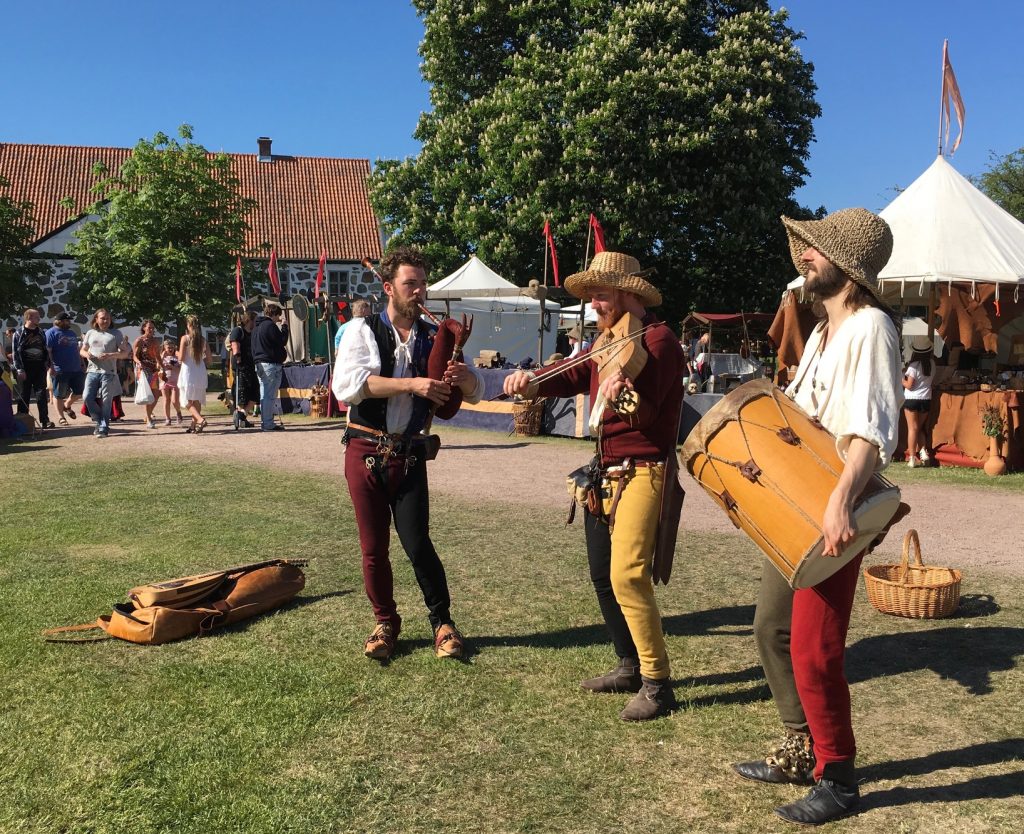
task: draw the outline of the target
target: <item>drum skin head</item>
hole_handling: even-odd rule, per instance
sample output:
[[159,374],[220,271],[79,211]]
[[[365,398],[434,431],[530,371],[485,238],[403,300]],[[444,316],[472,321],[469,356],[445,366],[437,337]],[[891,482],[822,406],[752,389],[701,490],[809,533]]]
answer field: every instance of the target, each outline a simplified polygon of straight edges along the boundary
[[819,539],[798,564],[792,576],[787,578],[792,588],[797,589],[813,587],[829,577],[866,549],[885,527],[897,512],[901,497],[900,490],[894,486],[863,499],[855,508],[854,515],[858,534],[854,540],[846,546],[839,557],[823,557],[823,538]]

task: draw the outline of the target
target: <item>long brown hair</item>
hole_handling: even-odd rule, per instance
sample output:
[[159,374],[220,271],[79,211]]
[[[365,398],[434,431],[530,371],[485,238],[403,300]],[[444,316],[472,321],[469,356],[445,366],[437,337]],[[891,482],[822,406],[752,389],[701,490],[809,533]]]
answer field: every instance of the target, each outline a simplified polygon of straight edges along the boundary
[[920,363],[922,371],[925,376],[931,376],[932,372],[932,361],[933,353],[931,349],[924,351],[913,351],[911,357],[909,364],[916,361]]
[[202,360],[205,350],[205,340],[202,334],[200,322],[197,316],[193,315],[186,316],[186,335],[189,345],[189,349],[195,362],[198,363]]

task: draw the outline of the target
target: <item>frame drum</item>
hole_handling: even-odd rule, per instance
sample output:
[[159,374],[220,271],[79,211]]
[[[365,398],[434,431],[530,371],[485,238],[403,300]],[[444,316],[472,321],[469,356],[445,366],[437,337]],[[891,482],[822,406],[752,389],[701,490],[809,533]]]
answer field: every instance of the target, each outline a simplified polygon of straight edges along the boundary
[[678,451],[679,467],[687,469],[736,525],[751,537],[794,589],[812,587],[833,574],[870,545],[896,515],[900,502],[900,489],[875,473],[853,507],[858,534],[839,557],[824,557],[821,524],[828,500],[845,466],[836,449],[835,437],[794,403],[769,380],[759,379],[740,385],[707,412]]

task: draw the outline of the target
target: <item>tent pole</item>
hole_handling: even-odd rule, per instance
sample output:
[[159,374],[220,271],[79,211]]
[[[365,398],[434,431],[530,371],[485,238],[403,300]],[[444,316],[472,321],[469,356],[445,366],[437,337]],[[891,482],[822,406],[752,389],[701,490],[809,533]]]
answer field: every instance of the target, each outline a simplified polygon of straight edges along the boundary
[[[582,347],[584,333],[585,317],[585,304],[584,299],[580,298],[580,309],[578,319],[579,343]],[[592,233],[592,225],[588,222],[587,226],[588,228],[587,239],[585,248],[584,271],[588,268],[590,257],[590,248]]]
[[537,366],[543,365],[543,358],[544,322],[546,299],[546,293],[541,295],[540,302],[540,316],[538,330],[538,341]]
[[928,329],[927,334],[929,339],[932,340],[934,345],[935,315],[936,293],[937,284],[933,283],[930,286],[929,295],[928,316],[927,320],[928,324]]

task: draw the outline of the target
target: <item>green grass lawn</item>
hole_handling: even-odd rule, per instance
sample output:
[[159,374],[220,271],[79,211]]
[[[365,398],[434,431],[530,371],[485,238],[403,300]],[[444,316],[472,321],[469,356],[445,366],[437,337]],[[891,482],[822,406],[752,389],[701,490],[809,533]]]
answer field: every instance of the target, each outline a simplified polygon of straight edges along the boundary
[[[17,478],[7,476],[0,528],[0,630],[0,832],[608,832],[770,832],[790,830],[770,812],[803,790],[745,784],[730,774],[729,762],[760,755],[779,730],[750,634],[760,564],[751,545],[735,536],[690,535],[681,544],[673,581],[659,592],[681,711],[669,719],[635,727],[617,720],[627,696],[593,696],[578,690],[578,681],[613,663],[587,576],[581,528],[564,528],[562,507],[521,516],[504,504],[434,500],[432,527],[453,588],[455,618],[473,645],[466,663],[434,659],[421,599],[404,555],[396,558],[397,597],[406,621],[398,654],[387,667],[366,660],[360,651],[373,621],[362,587],[355,527],[344,485],[337,479],[157,458],[34,466],[22,456]],[[1021,726],[1024,582],[971,572],[961,615],[945,621],[908,621],[876,614],[860,591],[851,631],[849,659],[866,812],[828,828],[840,832],[1019,832],[1024,814],[1024,731]],[[137,584],[274,556],[310,557],[305,590],[290,607],[204,638],[148,648],[117,641],[73,645],[43,643],[41,629],[95,619]]]

